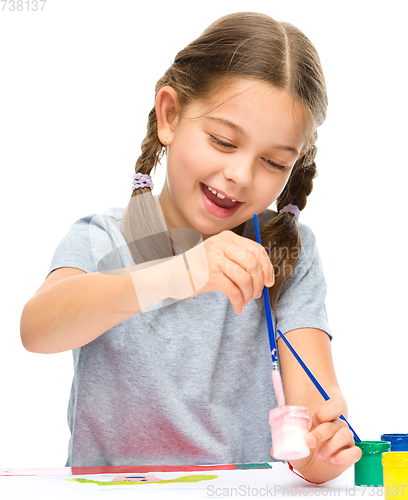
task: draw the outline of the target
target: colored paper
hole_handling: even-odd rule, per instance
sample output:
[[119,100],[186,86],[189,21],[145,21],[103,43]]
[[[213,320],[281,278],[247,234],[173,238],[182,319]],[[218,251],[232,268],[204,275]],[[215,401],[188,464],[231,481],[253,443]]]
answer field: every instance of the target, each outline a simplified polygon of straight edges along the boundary
[[354,486],[353,469],[349,469],[338,478],[322,485],[315,485],[308,483],[290,471],[287,463],[273,462],[269,464],[235,464],[204,466],[145,466],[103,467],[104,472],[100,472],[101,468],[82,468],[42,469],[40,476],[39,471],[31,470],[32,475],[27,475],[30,471],[26,469],[20,470],[0,470],[0,497],[8,500],[25,499],[53,500],[78,499],[112,499],[116,500],[142,498],[143,500],[160,499],[173,500],[213,498],[286,498],[296,496],[342,496],[359,496],[363,494],[363,488]]

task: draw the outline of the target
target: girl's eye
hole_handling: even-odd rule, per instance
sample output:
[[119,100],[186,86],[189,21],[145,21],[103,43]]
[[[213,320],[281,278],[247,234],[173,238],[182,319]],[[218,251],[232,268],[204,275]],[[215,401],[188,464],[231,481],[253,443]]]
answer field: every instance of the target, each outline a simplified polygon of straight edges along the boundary
[[[228,150],[236,149],[236,147],[234,144],[228,143],[217,138],[211,135],[210,136],[210,140],[219,147]],[[270,166],[283,172],[287,170],[287,167],[278,164],[272,161],[265,158],[263,158]]]
[[264,159],[267,163],[273,167],[278,169],[283,172],[287,170],[287,167],[280,165],[272,161],[265,158]]
[[225,149],[235,149],[236,147],[236,146],[230,143],[225,142],[215,137],[210,135],[210,140],[218,146]]

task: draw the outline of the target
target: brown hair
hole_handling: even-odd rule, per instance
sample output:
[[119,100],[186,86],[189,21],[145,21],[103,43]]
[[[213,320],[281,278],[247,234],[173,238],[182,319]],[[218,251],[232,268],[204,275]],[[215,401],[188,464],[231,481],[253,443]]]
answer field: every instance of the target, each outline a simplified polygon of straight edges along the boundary
[[[202,35],[178,53],[172,65],[156,85],[156,95],[163,86],[170,86],[177,91],[181,109],[196,99],[208,99],[216,86],[231,77],[251,78],[288,91],[291,96],[302,104],[310,127],[306,153],[295,164],[285,188],[276,201],[278,211],[291,202],[303,211],[307,202],[307,196],[311,193],[316,172],[315,158],[316,150],[315,142],[317,138],[316,127],[323,123],[326,115],[327,103],[326,85],[319,58],[315,48],[305,35],[291,24],[276,21],[265,14],[244,12],[231,14],[220,18],[205,30]],[[130,201],[136,202],[138,209],[126,210],[123,227],[123,231],[136,264],[144,261],[172,255],[166,234],[167,230],[157,212],[153,198],[148,188],[134,190]],[[284,213],[275,217],[262,228],[261,236],[264,247],[279,249],[271,258],[276,274],[275,285],[269,289],[272,306],[274,307],[298,261],[301,247],[301,240],[297,223],[293,215]],[[150,174],[160,160],[165,150],[158,137],[155,107],[149,113],[146,136],[141,145],[142,153],[137,160],[135,171]],[[137,247],[134,243],[138,234],[146,234],[146,225],[151,229],[149,242],[145,244],[139,238]]]

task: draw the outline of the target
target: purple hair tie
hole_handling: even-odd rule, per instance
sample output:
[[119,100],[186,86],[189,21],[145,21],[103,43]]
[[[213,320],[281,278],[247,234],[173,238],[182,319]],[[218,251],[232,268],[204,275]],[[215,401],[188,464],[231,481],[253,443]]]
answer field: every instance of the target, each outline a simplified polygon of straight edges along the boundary
[[290,213],[294,215],[297,221],[299,220],[300,212],[299,208],[295,205],[291,204],[289,204],[287,205],[279,211],[279,215],[283,213]]
[[132,175],[133,182],[132,180],[132,190],[149,187],[151,189],[153,189],[153,183],[151,178],[150,175],[138,172],[138,173]]

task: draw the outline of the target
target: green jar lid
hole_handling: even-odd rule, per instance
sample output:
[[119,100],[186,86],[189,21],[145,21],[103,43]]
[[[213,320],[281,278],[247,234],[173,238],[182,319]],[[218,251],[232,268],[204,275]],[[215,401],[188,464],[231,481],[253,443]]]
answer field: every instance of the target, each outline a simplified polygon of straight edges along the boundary
[[370,455],[381,454],[390,451],[391,443],[386,441],[363,441],[359,442],[354,443],[362,450],[363,455]]

